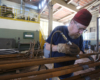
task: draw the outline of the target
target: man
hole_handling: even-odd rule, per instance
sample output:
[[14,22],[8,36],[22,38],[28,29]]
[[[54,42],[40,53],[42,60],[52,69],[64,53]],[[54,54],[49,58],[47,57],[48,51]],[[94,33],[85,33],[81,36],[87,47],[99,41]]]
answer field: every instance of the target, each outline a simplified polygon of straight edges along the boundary
[[[54,29],[46,41],[46,45],[45,49],[50,51],[50,44],[52,35],[55,31],[59,30],[66,36],[68,40],[72,42],[72,45],[70,45],[66,44],[66,39],[65,41],[60,33],[55,33],[54,37],[53,35],[52,44],[52,57],[60,57],[65,56],[76,55],[80,53],[82,54],[84,51],[83,46],[83,42],[82,33],[85,31],[89,24],[91,20],[92,16],[90,12],[86,9],[83,9],[81,10],[75,15],[71,21],[69,26],[68,27],[66,26],[59,26]],[[70,65],[74,64],[75,60],[73,60],[71,61],[62,62],[58,63],[54,63],[54,68],[56,68]],[[58,77],[61,79],[67,78],[73,76],[73,73],[65,75]]]

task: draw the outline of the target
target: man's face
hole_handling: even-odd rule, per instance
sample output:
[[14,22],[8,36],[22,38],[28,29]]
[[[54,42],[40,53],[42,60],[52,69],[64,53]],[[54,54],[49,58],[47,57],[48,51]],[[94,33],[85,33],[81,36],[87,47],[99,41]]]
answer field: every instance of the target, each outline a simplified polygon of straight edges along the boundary
[[84,31],[86,30],[87,26],[85,26],[73,20],[72,19],[69,32],[69,36],[73,39],[77,39],[83,32]]

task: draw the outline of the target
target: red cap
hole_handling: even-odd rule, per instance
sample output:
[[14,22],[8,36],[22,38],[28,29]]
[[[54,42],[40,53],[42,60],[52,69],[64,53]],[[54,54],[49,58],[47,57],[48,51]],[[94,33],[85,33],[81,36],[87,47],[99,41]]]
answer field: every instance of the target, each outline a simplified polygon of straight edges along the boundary
[[73,19],[79,23],[85,26],[88,26],[91,20],[92,16],[92,15],[87,9],[83,9],[79,11],[78,11],[76,15],[75,15]]

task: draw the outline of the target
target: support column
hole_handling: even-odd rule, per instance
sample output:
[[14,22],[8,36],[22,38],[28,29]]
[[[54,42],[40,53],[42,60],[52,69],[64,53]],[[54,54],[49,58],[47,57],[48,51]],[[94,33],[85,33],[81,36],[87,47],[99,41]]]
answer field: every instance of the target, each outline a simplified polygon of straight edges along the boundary
[[20,12],[20,14],[22,14],[23,6],[23,0],[21,0]]
[[1,5],[1,0],[0,1],[0,7]]
[[97,53],[99,50],[99,21],[100,17],[97,17]]
[[25,2],[23,0],[23,10],[24,10],[23,14],[25,14]]
[[48,21],[49,19],[48,24],[48,36],[49,36],[52,30],[52,26],[53,22],[52,24],[53,20],[53,7],[52,0],[51,1],[51,3],[50,1],[48,5],[49,11],[49,17]]
[[97,48],[96,51],[99,52],[99,38],[100,40],[99,35],[100,35],[99,30],[100,32],[99,25],[100,25],[99,20],[100,22],[99,12],[98,11],[94,14],[92,14],[96,16],[94,17],[97,17],[96,24],[97,22],[96,26],[97,26],[96,32],[97,30],[96,39],[97,39],[96,44]]

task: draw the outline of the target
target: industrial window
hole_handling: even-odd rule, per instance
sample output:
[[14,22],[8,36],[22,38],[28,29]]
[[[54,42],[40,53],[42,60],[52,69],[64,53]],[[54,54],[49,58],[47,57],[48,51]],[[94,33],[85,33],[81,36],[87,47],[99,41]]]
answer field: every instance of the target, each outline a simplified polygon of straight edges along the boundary
[[93,28],[90,28],[90,32],[95,32],[95,30],[96,32],[95,27],[91,27]]

